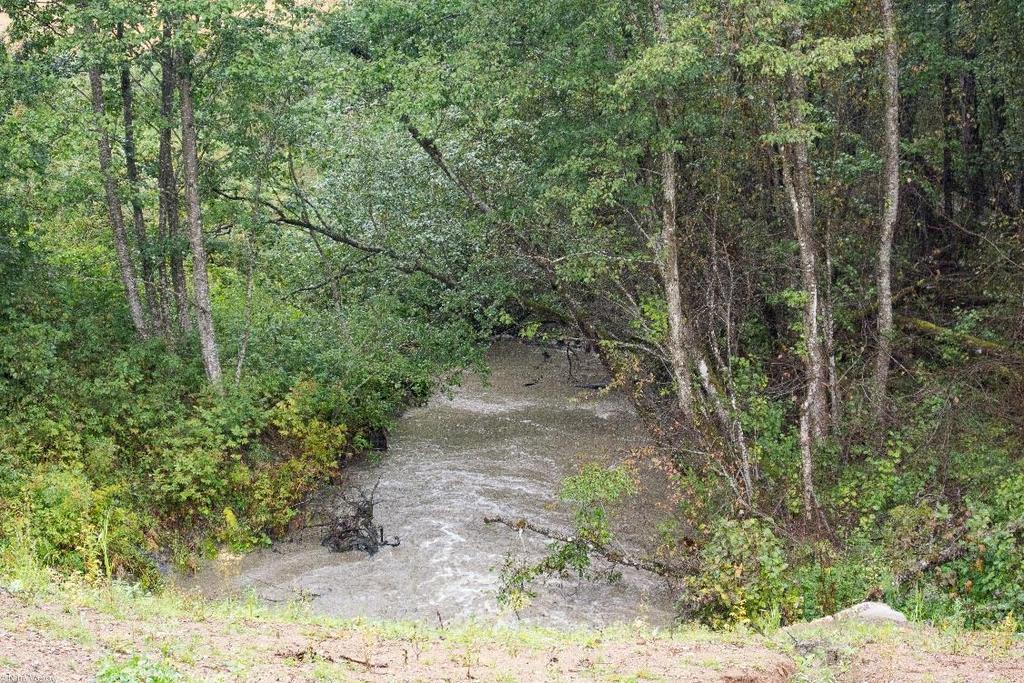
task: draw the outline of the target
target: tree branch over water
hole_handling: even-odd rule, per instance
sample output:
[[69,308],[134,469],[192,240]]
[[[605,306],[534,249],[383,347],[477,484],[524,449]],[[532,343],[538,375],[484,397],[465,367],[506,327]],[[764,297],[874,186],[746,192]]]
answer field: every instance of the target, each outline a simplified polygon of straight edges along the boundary
[[407,274],[422,273],[451,289],[457,288],[457,283],[446,275],[424,264],[418,258],[411,263],[407,263],[392,249],[362,242],[322,222],[318,223],[288,214],[284,207],[262,198],[255,200],[218,189],[216,194],[226,199],[247,202],[255,201],[275,214],[272,222],[299,228],[322,235],[338,243],[344,244],[352,248],[369,254],[385,256],[390,259],[397,270]]
[[688,568],[670,564],[657,560],[628,555],[604,546],[599,545],[580,537],[574,537],[565,532],[553,530],[533,524],[524,518],[511,519],[500,516],[489,517],[485,516],[483,520],[485,524],[502,524],[516,531],[528,530],[541,536],[568,544],[583,545],[588,552],[598,555],[610,563],[656,574],[662,576],[677,578],[682,578],[692,574],[692,570]]

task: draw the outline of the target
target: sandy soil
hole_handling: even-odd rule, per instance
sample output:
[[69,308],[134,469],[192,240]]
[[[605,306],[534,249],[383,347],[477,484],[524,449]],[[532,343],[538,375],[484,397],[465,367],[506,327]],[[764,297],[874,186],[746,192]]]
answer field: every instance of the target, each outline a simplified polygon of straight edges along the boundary
[[1024,645],[1019,636],[1005,633],[964,631],[957,629],[942,630],[917,624],[839,622],[825,625],[800,624],[784,629],[774,640],[797,660],[800,672],[796,681],[850,683],[1024,683]]
[[846,683],[1013,683],[1024,682],[1024,661],[1018,648],[1016,653],[970,653],[956,654],[923,650],[908,644],[869,645],[857,653],[842,681]]

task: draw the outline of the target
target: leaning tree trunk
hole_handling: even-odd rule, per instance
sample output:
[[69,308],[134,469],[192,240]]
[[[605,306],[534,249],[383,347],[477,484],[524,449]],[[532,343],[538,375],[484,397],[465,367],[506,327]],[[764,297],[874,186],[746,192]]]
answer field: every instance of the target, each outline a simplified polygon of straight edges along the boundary
[[170,274],[178,328],[183,334],[191,328],[186,278],[181,243],[182,238],[179,211],[179,199],[172,147],[172,122],[174,114],[174,92],[176,88],[176,78],[173,52],[169,46],[172,35],[170,24],[165,24],[163,35],[165,43],[161,57],[161,103],[160,107],[161,123],[159,135],[159,164],[158,177],[161,232],[165,237],[169,250]]
[[886,97],[885,120],[885,179],[884,206],[878,255],[877,287],[878,293],[878,310],[877,323],[878,341],[871,400],[874,423],[883,435],[884,413],[893,337],[893,311],[891,281],[891,266],[893,238],[899,210],[899,95],[898,50],[892,0],[881,0],[881,8],[885,37],[885,87]]
[[207,265],[207,256],[204,244],[198,181],[197,132],[195,124],[190,67],[188,63],[179,63],[178,82],[180,97],[182,129],[182,152],[184,172],[188,234],[193,260],[193,282],[202,358],[207,376],[211,383],[220,386],[222,378],[222,372],[214,328]]
[[104,100],[102,77],[98,66],[91,66],[88,71],[91,90],[91,102],[95,119],[99,161],[104,186],[107,209],[114,239],[115,249],[132,323],[138,335],[143,339],[148,338],[149,332],[137,287],[135,270],[128,245],[121,202],[112,166],[112,154],[110,137],[106,129],[104,120],[106,112]]
[[124,127],[123,148],[130,191],[130,204],[132,208],[133,226],[140,258],[143,283],[146,295],[146,310],[149,320],[156,331],[163,331],[164,327],[161,299],[158,294],[152,250],[147,237],[142,204],[139,196],[140,184],[140,176],[137,165],[134,132],[133,97],[130,69],[126,66],[121,69],[120,81],[123,111],[123,121]]

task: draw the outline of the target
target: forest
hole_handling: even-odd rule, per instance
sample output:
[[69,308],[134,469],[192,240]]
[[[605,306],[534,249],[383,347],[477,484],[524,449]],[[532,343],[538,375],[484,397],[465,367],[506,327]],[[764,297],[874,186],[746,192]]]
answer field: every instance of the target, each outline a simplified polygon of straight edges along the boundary
[[[883,599],[921,620],[957,619],[967,627],[1018,630],[1024,602],[1024,3],[1004,0],[0,0],[0,574],[31,566],[89,582],[126,581],[157,590],[165,562],[188,569],[226,547],[241,552],[265,546],[302,522],[302,503],[375,445],[404,411],[454,387],[498,336],[597,354],[616,391],[627,395],[673,485],[658,547],[638,549],[648,567],[680,573],[679,620],[720,628],[764,628],[820,617],[869,598]],[[587,469],[573,479],[576,528],[539,563],[506,570],[500,600],[514,607],[536,593],[542,575],[583,576],[610,547],[624,471]]]

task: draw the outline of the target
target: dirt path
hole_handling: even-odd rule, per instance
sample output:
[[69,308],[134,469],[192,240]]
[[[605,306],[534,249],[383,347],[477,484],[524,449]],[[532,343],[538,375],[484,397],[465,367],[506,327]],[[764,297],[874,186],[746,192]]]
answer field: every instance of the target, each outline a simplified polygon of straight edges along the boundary
[[840,627],[796,626],[767,639],[750,635],[720,635],[698,630],[665,632],[638,625],[602,630],[557,631],[530,627],[514,629],[468,624],[446,629],[396,623],[341,622],[289,607],[272,611],[255,603],[206,603],[172,595],[139,596],[122,589],[73,587],[33,598],[0,590],[0,683],[58,681],[110,681],[496,681],[649,681],[713,683],[1019,683],[1024,680],[1024,648],[1018,635],[943,631],[917,626],[850,624]]
[[27,602],[0,592],[0,681],[91,681],[102,668],[141,654],[140,667],[154,662],[190,681],[617,681],[630,680],[753,683],[787,682],[795,669],[790,659],[759,644],[745,644],[709,637],[699,640],[648,634],[631,638],[622,633],[591,632],[568,635],[542,631],[474,631],[466,626],[452,631],[417,628],[341,627],[281,620],[226,617],[197,619],[160,615],[116,614],[120,608],[71,607],[48,602]]

